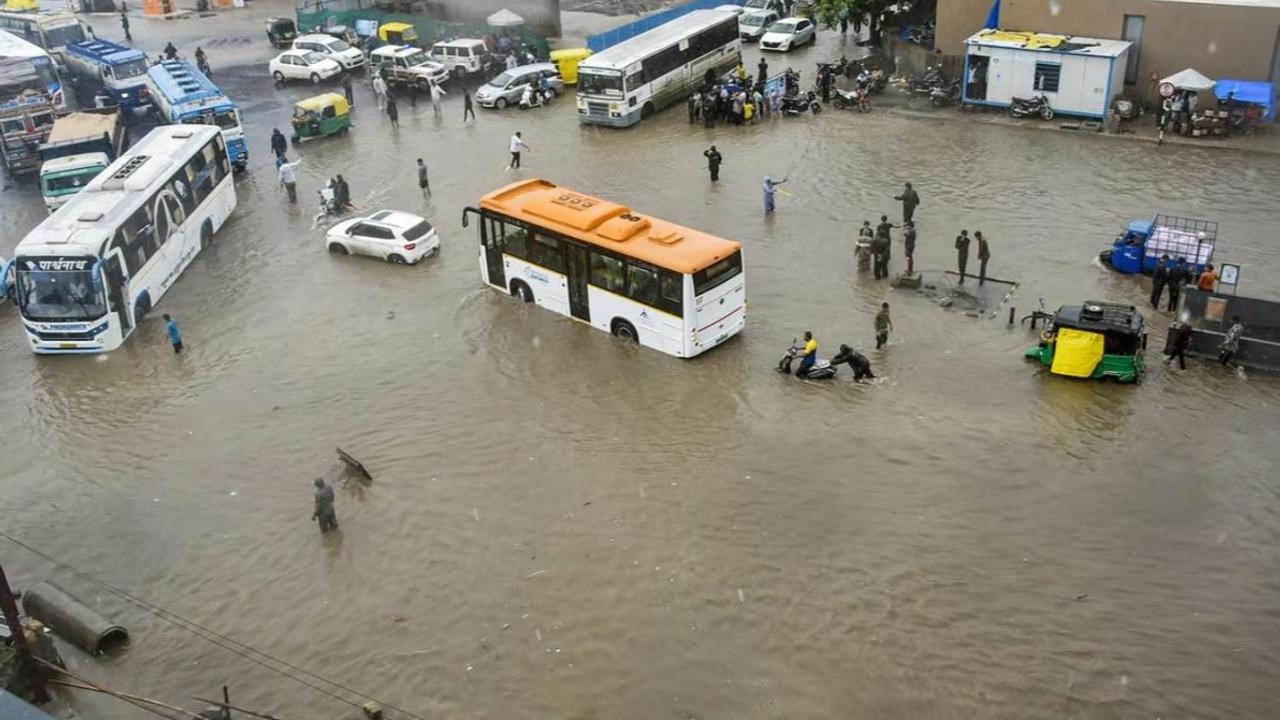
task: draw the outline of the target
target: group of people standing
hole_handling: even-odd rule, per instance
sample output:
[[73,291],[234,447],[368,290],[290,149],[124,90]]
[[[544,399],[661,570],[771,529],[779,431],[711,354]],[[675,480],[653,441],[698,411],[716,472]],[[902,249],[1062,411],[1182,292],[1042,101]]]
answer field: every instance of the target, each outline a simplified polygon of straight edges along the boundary
[[1212,292],[1215,288],[1219,275],[1212,264],[1207,264],[1203,272],[1197,273],[1194,265],[1188,263],[1186,258],[1181,256],[1174,260],[1166,253],[1157,262],[1152,275],[1152,291],[1150,299],[1153,308],[1159,309],[1164,290],[1168,289],[1167,311],[1171,312],[1177,309],[1182,287],[1194,282],[1201,291]]
[[781,106],[781,92],[766,93],[768,62],[762,58],[758,67],[758,75],[753,79],[747,72],[745,65],[739,64],[735,76],[724,81],[717,80],[710,70],[702,88],[691,95],[687,102],[689,124],[695,124],[701,119],[707,128],[713,128],[718,121],[734,125],[752,124],[757,117],[766,118],[779,114]]

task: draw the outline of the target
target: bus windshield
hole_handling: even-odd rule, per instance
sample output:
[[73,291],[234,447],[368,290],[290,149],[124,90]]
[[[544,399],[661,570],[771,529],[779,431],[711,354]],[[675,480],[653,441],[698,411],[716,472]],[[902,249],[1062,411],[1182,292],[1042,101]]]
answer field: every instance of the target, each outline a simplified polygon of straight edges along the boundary
[[112,71],[117,79],[127,79],[145,75],[149,67],[146,60],[141,58],[113,67]]
[[693,274],[695,296],[699,296],[738,275],[742,272],[741,252],[736,252],[727,258]]
[[578,79],[578,88],[581,93],[615,96],[619,97],[623,96],[623,79],[621,75],[605,74],[599,74],[587,68],[580,68]]
[[94,288],[92,270],[53,271],[36,269],[17,269],[18,298],[24,316],[32,320],[49,322],[94,320],[103,316],[108,312],[102,290]]
[[240,126],[240,122],[235,110],[231,109],[226,109],[213,112],[206,112],[198,116],[194,116],[183,119],[183,124],[200,124],[215,125],[224,130],[234,129]]
[[74,22],[63,26],[48,28],[44,28],[45,48],[53,48],[65,46],[71,43],[86,40],[85,32],[79,22]]

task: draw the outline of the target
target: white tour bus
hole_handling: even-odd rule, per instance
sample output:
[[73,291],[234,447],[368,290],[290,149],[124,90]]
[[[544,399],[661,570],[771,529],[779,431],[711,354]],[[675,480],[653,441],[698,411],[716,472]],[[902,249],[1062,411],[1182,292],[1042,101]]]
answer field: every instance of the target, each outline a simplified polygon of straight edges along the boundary
[[8,282],[11,273],[26,335],[34,352],[44,354],[100,353],[117,348],[161,298],[230,215],[236,204],[231,165],[222,133],[217,126],[173,125],[154,129],[33,230],[16,246],[15,257],[4,270],[0,282]]
[[678,357],[694,357],[740,332],[745,322],[745,287],[741,244],[637,213],[623,206],[559,187],[545,180],[531,179],[500,188],[482,197],[480,208],[466,208],[462,219],[465,227],[473,213],[479,214],[480,268],[484,282],[525,302],[534,303],[607,332]]
[[741,57],[741,42],[738,30],[738,15],[730,10],[712,9],[694,11],[582,60],[578,68],[577,95],[578,114],[582,122],[615,126],[629,126],[674,102],[682,102],[705,83],[709,73],[717,77],[738,65]]

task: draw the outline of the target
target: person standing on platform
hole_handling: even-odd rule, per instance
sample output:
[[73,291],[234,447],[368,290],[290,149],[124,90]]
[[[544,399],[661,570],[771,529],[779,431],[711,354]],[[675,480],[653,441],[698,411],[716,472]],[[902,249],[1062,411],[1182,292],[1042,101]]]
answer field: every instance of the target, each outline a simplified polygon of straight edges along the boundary
[[904,186],[904,191],[893,199],[902,201],[902,208],[903,222],[913,222],[913,217],[914,211],[920,202],[918,194],[913,188],[911,183],[907,182]]
[[965,279],[965,275],[971,239],[968,235],[967,230],[962,230],[960,234],[955,241],[955,247],[957,251],[957,264],[960,277],[959,284],[963,284]]
[[975,231],[974,237],[978,242],[978,248],[977,257],[980,263],[979,278],[979,285],[982,286],[985,282],[987,266],[990,256],[989,247],[987,241],[983,236],[981,231]]
[[916,231],[912,221],[908,220],[903,224],[904,236],[904,249],[907,261],[907,275],[912,275],[914,271],[913,258],[916,241]]

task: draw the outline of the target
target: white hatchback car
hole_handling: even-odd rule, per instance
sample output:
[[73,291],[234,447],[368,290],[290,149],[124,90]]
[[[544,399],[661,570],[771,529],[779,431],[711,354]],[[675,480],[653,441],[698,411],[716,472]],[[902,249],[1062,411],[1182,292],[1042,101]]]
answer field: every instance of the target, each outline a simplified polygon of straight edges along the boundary
[[322,80],[331,78],[342,73],[342,67],[337,61],[327,58],[316,51],[304,50],[288,50],[281,53],[269,62],[269,71],[276,82],[282,83],[288,80],[308,80],[317,85]]
[[365,255],[384,259],[394,264],[413,264],[436,252],[439,247],[439,239],[436,231],[426,219],[409,213],[393,210],[382,210],[366,217],[359,217],[344,221],[331,228],[326,235],[325,241],[328,251],[336,254]]
[[762,50],[786,51],[816,41],[816,28],[813,22],[805,18],[797,18],[793,17],[774,22],[760,38],[760,46]]
[[354,70],[364,65],[365,58],[363,53],[343,40],[326,34],[310,34],[298,37],[293,43],[293,49],[302,51],[311,50],[336,61],[346,70]]

